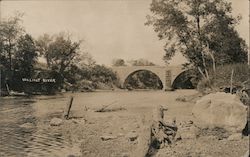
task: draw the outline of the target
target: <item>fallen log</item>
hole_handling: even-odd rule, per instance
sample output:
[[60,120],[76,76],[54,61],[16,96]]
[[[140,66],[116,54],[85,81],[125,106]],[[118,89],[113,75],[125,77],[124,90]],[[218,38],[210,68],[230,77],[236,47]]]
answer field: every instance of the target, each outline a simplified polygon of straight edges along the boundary
[[105,112],[110,110],[107,110],[107,108],[117,102],[118,101],[115,101],[107,105],[103,105],[100,109],[95,110],[95,112]]

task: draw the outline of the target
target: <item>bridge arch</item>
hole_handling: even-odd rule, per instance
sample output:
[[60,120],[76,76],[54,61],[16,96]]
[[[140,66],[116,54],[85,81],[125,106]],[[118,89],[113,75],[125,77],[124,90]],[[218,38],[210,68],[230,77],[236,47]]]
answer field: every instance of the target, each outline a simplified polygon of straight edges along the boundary
[[192,77],[190,74],[191,71],[189,70],[183,70],[179,72],[179,75],[178,73],[174,79],[173,77],[172,84],[172,88],[175,89],[193,89],[195,88],[191,81]]
[[131,77],[135,74],[139,72],[145,71],[146,72],[150,72],[155,77],[158,79],[160,84],[159,83],[160,89],[163,89],[164,88],[163,84],[164,84],[165,79],[161,77],[161,74],[159,77],[159,74],[156,74],[158,73],[151,70],[145,69],[137,69],[139,70],[132,71],[129,73],[127,75],[122,83],[122,85],[125,89],[126,87],[126,85],[130,82],[128,82]]

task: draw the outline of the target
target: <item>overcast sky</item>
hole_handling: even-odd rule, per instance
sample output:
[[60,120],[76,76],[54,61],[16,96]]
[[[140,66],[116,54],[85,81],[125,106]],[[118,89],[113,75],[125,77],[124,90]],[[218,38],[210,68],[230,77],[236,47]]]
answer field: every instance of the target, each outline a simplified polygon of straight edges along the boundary
[[[60,0],[2,0],[0,8],[2,18],[13,15],[14,11],[24,12],[23,24],[27,32],[33,35],[35,38],[45,33],[54,34],[63,31],[70,32],[76,39],[85,39],[85,48],[99,64],[103,64],[110,65],[113,58],[122,58],[126,60],[145,58],[159,65],[163,65],[164,63],[162,59],[164,54],[163,47],[164,43],[158,40],[157,35],[152,28],[144,25],[146,21],[146,15],[150,14],[149,7],[152,0]],[[243,18],[240,25],[237,28],[241,36],[249,43],[249,0],[227,0],[233,3],[233,11],[234,15],[241,14]],[[180,55],[177,55],[172,62],[173,65],[180,64],[185,60]]]

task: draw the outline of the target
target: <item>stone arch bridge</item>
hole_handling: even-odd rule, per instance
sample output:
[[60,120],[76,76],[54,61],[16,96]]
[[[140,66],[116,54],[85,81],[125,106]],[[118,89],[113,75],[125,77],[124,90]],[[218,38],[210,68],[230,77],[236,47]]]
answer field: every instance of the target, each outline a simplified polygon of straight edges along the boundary
[[158,76],[161,81],[163,86],[163,90],[168,90],[172,89],[174,81],[175,81],[177,77],[185,71],[186,70],[183,70],[181,66],[168,66],[170,67],[162,66],[113,66],[111,69],[116,73],[120,81],[120,84],[122,88],[124,88],[126,79],[137,72],[142,71],[149,71],[153,73]]

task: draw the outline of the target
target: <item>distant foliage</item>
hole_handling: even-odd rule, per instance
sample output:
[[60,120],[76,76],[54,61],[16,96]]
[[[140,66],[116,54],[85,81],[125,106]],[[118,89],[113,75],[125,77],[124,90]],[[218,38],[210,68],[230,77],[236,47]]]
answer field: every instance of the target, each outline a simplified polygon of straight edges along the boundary
[[149,71],[139,71],[129,76],[125,82],[125,88],[130,89],[162,89],[163,87],[162,83],[158,76],[153,73]]
[[[162,83],[158,76],[151,72],[150,71],[142,70],[143,71],[138,71],[130,75],[125,82],[125,88],[132,89],[162,89]],[[127,62],[132,66],[154,66],[156,65],[152,62],[145,59],[138,59],[134,60],[131,60]]]
[[126,66],[125,61],[122,59],[115,59],[112,61],[112,65],[115,66]]
[[91,69],[91,80],[96,83],[98,83],[98,82],[111,85],[111,84],[115,85],[117,81],[117,77],[115,73],[110,69],[102,65],[96,65],[92,68]]
[[149,61],[145,59],[139,59],[135,60],[131,60],[127,62],[132,66],[154,66],[155,64],[154,63]]

